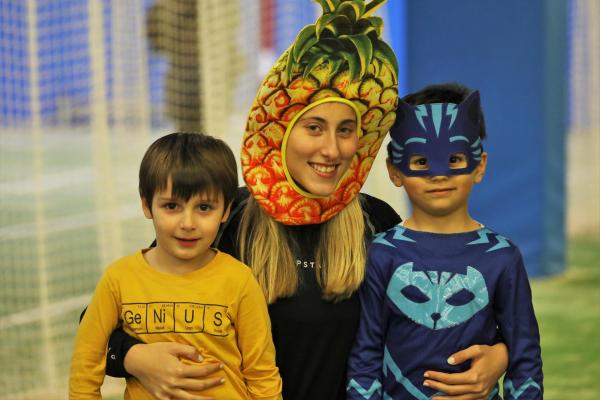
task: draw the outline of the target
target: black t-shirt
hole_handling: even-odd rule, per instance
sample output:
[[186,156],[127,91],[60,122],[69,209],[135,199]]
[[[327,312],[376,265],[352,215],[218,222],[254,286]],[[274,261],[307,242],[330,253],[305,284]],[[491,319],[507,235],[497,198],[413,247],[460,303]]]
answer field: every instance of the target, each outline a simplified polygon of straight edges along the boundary
[[[358,325],[359,313],[359,302],[357,294],[352,295],[349,299],[337,302],[323,300],[321,290],[316,280],[314,255],[320,234],[320,225],[285,226],[293,243],[297,266],[300,270],[300,285],[297,293],[292,297],[279,300],[269,306],[273,337],[276,351],[276,360],[283,382],[283,399],[288,400],[326,400],[345,399],[346,361],[351,348]],[[370,239],[373,234],[387,230],[400,222],[400,216],[386,203],[369,195],[361,194],[361,201],[366,223],[366,240]],[[232,214],[222,230],[216,246],[222,251],[238,256],[238,251],[235,245],[240,219],[249,194],[245,188],[241,188],[232,207]],[[118,377],[126,375],[122,360],[128,349],[138,342],[117,330],[111,337],[107,362],[107,374]]]

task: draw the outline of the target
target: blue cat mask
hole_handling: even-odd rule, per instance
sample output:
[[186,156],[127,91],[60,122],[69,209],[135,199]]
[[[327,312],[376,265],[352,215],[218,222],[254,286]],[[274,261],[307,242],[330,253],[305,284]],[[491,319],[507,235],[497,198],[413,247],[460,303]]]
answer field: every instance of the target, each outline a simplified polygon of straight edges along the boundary
[[[475,169],[481,160],[482,146],[479,136],[480,124],[479,120],[480,100],[479,91],[474,91],[458,105],[451,103],[436,103],[411,106],[400,99],[395,123],[391,130],[392,162],[405,176],[444,176],[469,174]],[[428,170],[415,170],[410,168],[409,159],[416,154],[427,158]],[[463,168],[450,168],[449,161],[452,156],[459,153],[465,154],[467,161],[467,166]]]
[[434,330],[443,329],[458,325],[468,320],[489,303],[489,297],[485,280],[479,271],[471,267],[466,267],[466,274],[453,274],[449,272],[425,271],[413,271],[413,262],[408,262],[398,267],[392,276],[387,288],[387,295],[397,308],[413,321]]

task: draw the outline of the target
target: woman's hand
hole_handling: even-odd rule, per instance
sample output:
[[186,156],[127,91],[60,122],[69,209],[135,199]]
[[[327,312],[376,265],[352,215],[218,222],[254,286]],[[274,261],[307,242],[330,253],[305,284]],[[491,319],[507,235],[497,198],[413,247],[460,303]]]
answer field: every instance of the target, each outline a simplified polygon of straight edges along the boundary
[[487,400],[489,395],[500,378],[504,373],[508,365],[508,352],[505,343],[498,343],[492,346],[482,345],[475,345],[454,354],[448,360],[449,364],[456,365],[471,360],[471,369],[461,373],[445,373],[433,371],[426,371],[424,385],[446,394],[445,396],[435,396],[431,400]]
[[216,363],[201,365],[190,365],[182,362],[179,358],[185,358],[199,363],[203,359],[194,347],[180,343],[166,342],[148,344],[136,344],[128,351],[124,361],[125,369],[139,380],[142,385],[153,395],[160,400],[212,400],[212,397],[193,395],[188,392],[193,391],[201,391],[224,383],[224,378],[209,378],[209,375],[222,369],[223,365]]

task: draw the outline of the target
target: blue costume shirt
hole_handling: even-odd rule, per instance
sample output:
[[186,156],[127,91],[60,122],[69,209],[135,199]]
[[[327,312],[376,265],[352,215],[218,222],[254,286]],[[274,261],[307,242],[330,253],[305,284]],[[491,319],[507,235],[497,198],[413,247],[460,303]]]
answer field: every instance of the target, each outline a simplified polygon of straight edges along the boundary
[[[450,366],[446,360],[450,355],[473,344],[493,344],[499,331],[509,350],[509,363],[504,382],[504,395],[507,400],[543,399],[541,354],[538,327],[531,300],[531,291],[520,251],[513,243],[487,228],[471,232],[455,234],[438,234],[415,231],[398,226],[376,236],[369,248],[367,274],[360,291],[361,317],[358,333],[349,361],[347,399],[411,399],[426,400],[439,393],[422,385],[425,370],[460,372],[468,369],[468,365]],[[501,399],[497,388],[488,399]]]

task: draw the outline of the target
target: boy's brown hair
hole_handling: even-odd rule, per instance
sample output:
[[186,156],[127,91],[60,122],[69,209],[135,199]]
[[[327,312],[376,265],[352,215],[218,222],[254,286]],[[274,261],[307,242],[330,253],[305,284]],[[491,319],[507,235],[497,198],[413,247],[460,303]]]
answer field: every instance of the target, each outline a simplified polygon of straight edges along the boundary
[[223,196],[225,208],[232,202],[236,195],[238,184],[238,176],[235,158],[230,148],[224,141],[205,134],[192,132],[175,132],[162,137],[155,141],[147,150],[141,162],[139,173],[139,193],[150,210],[154,194],[166,189],[170,178],[172,183],[172,196],[187,201],[194,195],[205,193],[215,197]]

